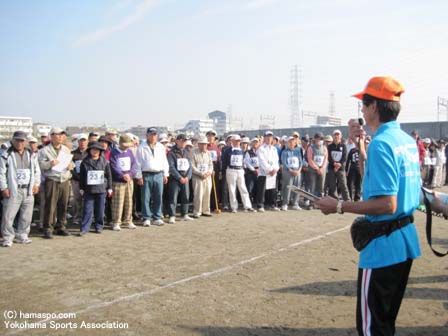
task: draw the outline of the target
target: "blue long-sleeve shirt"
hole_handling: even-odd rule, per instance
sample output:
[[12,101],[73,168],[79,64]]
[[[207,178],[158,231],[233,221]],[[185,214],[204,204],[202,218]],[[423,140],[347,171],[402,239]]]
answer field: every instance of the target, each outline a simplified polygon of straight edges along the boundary
[[111,152],[110,159],[110,163],[112,175],[112,180],[116,182],[125,182],[122,175],[129,174],[132,179],[136,174],[136,161],[132,151],[129,148],[125,151],[120,150],[118,146],[113,148]]

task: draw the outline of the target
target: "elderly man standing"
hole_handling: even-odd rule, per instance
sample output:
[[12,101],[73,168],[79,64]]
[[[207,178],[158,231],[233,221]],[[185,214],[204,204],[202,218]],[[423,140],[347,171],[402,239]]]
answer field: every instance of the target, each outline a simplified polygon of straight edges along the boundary
[[4,241],[2,246],[7,247],[12,246],[15,235],[13,224],[17,213],[20,213],[18,222],[17,239],[17,243],[28,244],[32,242],[28,237],[33,212],[34,202],[34,195],[39,192],[40,178],[40,170],[37,159],[37,154],[26,148],[27,140],[26,133],[21,131],[17,131],[13,134],[12,145],[7,151],[3,153],[0,159],[0,187],[3,199],[3,209],[1,230]]
[[212,216],[210,210],[210,195],[212,187],[212,180],[214,173],[214,168],[213,159],[210,152],[206,149],[209,143],[207,137],[201,137],[198,142],[198,148],[194,149],[192,153],[192,161],[191,159],[192,166],[194,198],[194,211],[193,218],[198,218],[202,215],[208,217]]
[[[141,193],[142,213],[144,220],[143,226],[149,226],[151,225],[160,226],[164,224],[162,217],[162,205],[163,185],[168,183],[169,167],[167,159],[165,146],[158,142],[158,130],[154,127],[147,128],[146,140],[139,145],[136,155],[136,177],[141,188]],[[151,197],[153,202],[152,213],[150,208]]]
[[[51,138],[51,142],[40,151],[38,160],[41,170],[45,175],[45,198],[44,221],[43,225],[44,233],[44,238],[49,239],[53,238],[53,230],[56,229],[56,235],[67,236],[71,234],[66,230],[66,221],[67,210],[70,192],[70,185],[71,171],[74,166],[69,148],[63,145],[66,133],[60,128],[56,127],[51,130],[50,134]],[[57,213],[57,224],[54,223],[55,213]]]
[[328,179],[329,195],[338,200],[337,192],[338,188],[340,190],[342,198],[346,201],[350,199],[350,197],[347,185],[345,166],[347,155],[346,145],[342,141],[342,135],[340,130],[334,130],[333,135],[333,142],[329,144],[327,148],[328,152],[328,172],[326,176]]
[[307,156],[309,168],[309,178],[310,192],[317,196],[321,198],[324,194],[324,186],[325,180],[326,170],[328,159],[328,151],[323,142],[323,133],[315,133],[312,144],[308,146],[307,152]]
[[72,208],[73,212],[72,213],[73,217],[72,222],[78,225],[81,219],[82,201],[82,196],[80,192],[79,182],[80,170],[80,166],[83,159],[87,156],[87,152],[88,138],[87,134],[78,134],[78,148],[72,152],[74,165],[76,165],[72,171],[72,178],[71,183],[73,194]]
[[128,224],[128,229],[136,229],[136,225],[132,222],[133,180],[136,170],[136,161],[131,148],[133,144],[131,138],[125,134],[120,136],[119,142],[119,146],[115,147],[111,152],[110,161],[112,176],[112,187],[114,195],[112,198],[112,223],[114,231],[121,231],[122,216],[125,224]]
[[273,141],[273,131],[266,131],[264,135],[264,144],[259,147],[257,154],[259,165],[259,173],[257,181],[257,203],[259,212],[264,212],[265,196],[266,193],[266,202],[273,211],[281,211],[277,206],[276,198],[277,196],[277,173],[279,170],[279,159],[277,147],[274,146]]
[[238,206],[237,195],[237,187],[240,194],[245,212],[257,212],[252,207],[248,191],[245,184],[243,164],[244,158],[244,153],[240,146],[241,138],[239,135],[232,135],[232,145],[224,151],[222,160],[223,170],[225,169],[225,174],[228,188],[230,204],[232,213],[237,213]]
[[181,216],[184,221],[190,221],[194,219],[188,216],[189,196],[189,181],[192,176],[192,171],[190,159],[188,158],[186,150],[185,150],[187,139],[185,134],[179,134],[176,138],[176,145],[172,147],[172,148],[168,155],[169,171],[169,220],[168,224],[174,224],[178,197],[180,191],[181,207]]

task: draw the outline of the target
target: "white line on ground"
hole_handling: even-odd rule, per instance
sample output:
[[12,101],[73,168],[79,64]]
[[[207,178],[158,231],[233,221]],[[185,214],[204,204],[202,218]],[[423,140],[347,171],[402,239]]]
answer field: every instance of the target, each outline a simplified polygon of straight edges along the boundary
[[[125,296],[119,297],[113,300],[91,305],[73,313],[77,316],[84,313],[109,306],[122,302],[129,301],[153,294],[168,288],[183,284],[197,279],[210,277],[217,274],[224,273],[242,265],[250,263],[262,258],[286,251],[295,247],[316,241],[347,229],[351,226],[347,225],[342,228],[332,231],[307,239],[294,243],[282,248],[247,259],[225,267],[208,272],[203,273],[182,279],[162,286],[145,291]],[[42,324],[63,319],[61,318],[55,318],[57,319],[50,318],[33,323]],[[9,335],[15,334],[31,329],[29,328],[25,328],[23,329],[18,329],[6,334]]]

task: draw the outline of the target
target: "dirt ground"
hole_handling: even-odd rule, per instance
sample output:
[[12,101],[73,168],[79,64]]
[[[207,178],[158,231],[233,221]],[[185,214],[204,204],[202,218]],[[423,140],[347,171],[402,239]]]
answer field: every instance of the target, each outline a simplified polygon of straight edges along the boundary
[[[355,335],[356,276],[358,255],[351,245],[348,226],[355,217],[349,214],[325,216],[316,210],[280,212],[223,214],[188,222],[179,222],[169,225],[116,232],[105,230],[102,235],[90,234],[84,237],[57,237],[50,241],[35,236],[31,245],[18,245],[0,250],[2,270],[0,280],[1,335],[236,335],[290,336],[319,335]],[[429,251],[424,232],[425,214],[418,212],[416,218],[423,255],[414,264],[409,285],[398,319],[397,335],[448,336],[448,258],[437,258]],[[434,218],[434,236],[439,250],[448,249],[448,220]],[[51,321],[44,318],[26,319],[8,315],[24,313],[76,313],[75,317]],[[48,328],[22,330],[6,328],[5,321],[25,321],[44,324]],[[122,329],[86,329],[83,323],[117,322],[127,323],[129,327]],[[55,330],[57,322],[62,329]]]

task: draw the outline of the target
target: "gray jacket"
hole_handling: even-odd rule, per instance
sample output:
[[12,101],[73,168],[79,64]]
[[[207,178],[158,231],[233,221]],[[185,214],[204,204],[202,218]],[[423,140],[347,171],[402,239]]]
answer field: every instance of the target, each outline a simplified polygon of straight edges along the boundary
[[[17,164],[14,153],[12,153],[13,149],[11,148],[4,152],[0,157],[0,190],[9,189],[10,197],[16,196],[18,191]],[[38,162],[36,153],[31,152],[29,149],[25,149],[25,154],[23,155],[28,155],[29,160],[30,164],[30,179],[29,186],[27,190],[29,195],[33,195],[32,190],[33,186],[39,186],[41,179],[41,173],[40,168]]]
[[[71,173],[67,168],[64,172],[59,172],[52,170],[51,161],[57,159],[58,155],[51,143],[46,146],[40,150],[38,159],[39,163],[41,169],[43,174],[45,175],[46,179],[50,179],[57,182],[64,182],[71,179]],[[67,154],[67,155],[71,155],[71,153],[67,146],[62,145],[60,150]]]

